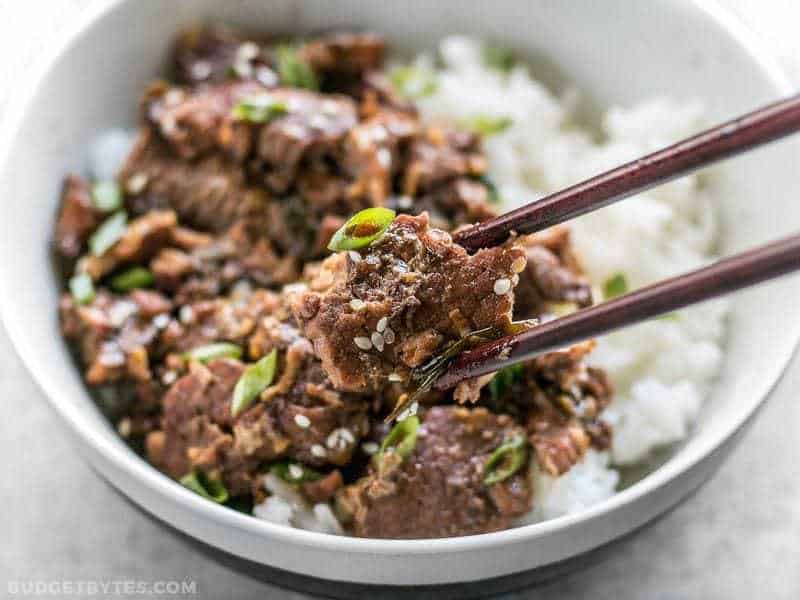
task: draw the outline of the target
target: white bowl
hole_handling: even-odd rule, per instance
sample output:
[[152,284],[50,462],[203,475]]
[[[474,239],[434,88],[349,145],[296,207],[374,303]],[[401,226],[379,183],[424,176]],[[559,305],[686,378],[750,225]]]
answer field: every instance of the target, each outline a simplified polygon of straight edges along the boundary
[[[430,45],[448,33],[463,32],[501,40],[533,57],[545,58],[602,105],[631,102],[657,94],[703,99],[713,120],[727,118],[789,93],[788,83],[743,29],[709,3],[660,0],[645,2],[563,2],[519,0],[374,2],[370,0],[250,1],[183,0],[140,2],[132,0],[101,3],[49,51],[24,93],[18,94],[6,119],[0,155],[1,182],[0,301],[5,324],[23,360],[73,434],[79,449],[102,475],[134,501],[169,524],[217,548],[258,563],[333,580],[389,584],[431,584],[473,580],[519,572],[572,558],[624,535],[664,512],[709,477],[731,445],[730,441],[768,395],[788,361],[800,336],[800,319],[791,319],[800,290],[800,279],[788,279],[738,296],[733,305],[724,371],[691,437],[665,464],[628,489],[582,513],[508,531],[463,538],[415,541],[371,540],[323,535],[274,525],[207,502],[156,471],[126,447],[93,404],[59,334],[56,312],[59,290],[50,265],[48,245],[63,174],[83,166],[87,140],[105,128],[133,123],[136,102],[145,82],[158,73],[176,29],[202,17],[269,31],[298,32],[353,25],[380,31],[407,51]],[[736,160],[728,170],[720,191],[725,253],[741,249],[786,233],[800,223],[800,181],[795,170],[800,153],[796,142],[783,142]],[[81,498],[59,498],[60,502],[80,502]]]

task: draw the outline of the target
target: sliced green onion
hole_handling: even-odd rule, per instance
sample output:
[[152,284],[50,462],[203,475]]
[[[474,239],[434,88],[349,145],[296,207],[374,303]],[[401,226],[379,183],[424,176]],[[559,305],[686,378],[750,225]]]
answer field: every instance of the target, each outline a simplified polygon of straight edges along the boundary
[[604,295],[605,299],[610,299],[626,294],[629,288],[627,280],[624,274],[620,273],[617,273],[606,280],[603,286]]
[[496,401],[501,400],[511,388],[514,382],[520,378],[524,372],[524,367],[521,363],[504,368],[497,372],[495,376],[489,383],[488,387],[492,398]]
[[89,304],[95,297],[95,290],[92,279],[86,273],[81,273],[71,277],[68,284],[72,297],[80,304]]
[[97,209],[105,213],[116,211],[122,207],[122,194],[119,185],[113,181],[102,181],[96,183],[92,186],[91,193],[92,202]]
[[244,99],[237,104],[232,110],[231,114],[236,120],[254,123],[267,123],[280,116],[288,113],[288,108],[286,103],[278,101],[273,98],[268,94],[259,94]]
[[333,236],[327,247],[332,251],[360,249],[367,246],[383,235],[395,218],[395,211],[381,207],[373,207],[361,211],[352,216]]
[[510,71],[515,65],[517,61],[514,53],[510,49],[498,46],[486,45],[483,50],[483,55],[484,63],[488,66],[506,73]]
[[410,65],[398,67],[392,70],[390,74],[390,78],[396,89],[408,98],[420,98],[428,96],[436,92],[438,86],[435,73],[427,69],[417,66]]
[[103,222],[93,234],[90,238],[88,243],[92,254],[96,256],[101,256],[119,241],[126,231],[127,225],[127,214],[123,211],[118,211]]
[[270,471],[288,483],[301,483],[319,480],[323,476],[318,472],[299,463],[286,461],[271,465]]
[[485,115],[478,115],[474,117],[461,122],[461,126],[466,129],[485,136],[493,135],[501,132],[510,127],[514,123],[511,118],[502,116],[496,117]]
[[380,457],[387,452],[393,452],[404,458],[408,457],[413,451],[416,445],[417,435],[420,422],[416,415],[412,415],[397,423],[385,437],[376,456]]
[[204,472],[194,470],[180,479],[180,483],[205,498],[220,504],[226,502],[229,498],[229,493],[222,482],[208,477]]
[[273,381],[277,365],[277,349],[273,349],[270,353],[255,363],[247,367],[238,381],[234,389],[231,410],[233,416],[235,417],[248,408],[253,402]]
[[294,87],[302,88],[317,91],[319,86],[315,73],[309,65],[298,57],[297,49],[286,45],[278,47],[276,51],[277,69],[282,83]]
[[139,288],[143,288],[151,286],[154,282],[154,277],[151,271],[141,266],[134,266],[112,277],[109,282],[112,289],[119,293],[124,293]]
[[524,464],[527,457],[527,443],[524,437],[520,435],[516,435],[506,441],[492,453],[486,463],[484,471],[484,484],[490,486],[500,482],[514,475]]
[[488,200],[492,203],[499,203],[501,199],[500,198],[499,191],[497,186],[492,179],[485,175],[480,175],[471,177],[476,181],[482,183],[486,187],[488,195]]
[[235,344],[226,342],[220,342],[197,347],[183,354],[183,359],[197,361],[205,364],[211,361],[222,358],[232,358],[237,359],[241,357],[243,352],[241,347]]

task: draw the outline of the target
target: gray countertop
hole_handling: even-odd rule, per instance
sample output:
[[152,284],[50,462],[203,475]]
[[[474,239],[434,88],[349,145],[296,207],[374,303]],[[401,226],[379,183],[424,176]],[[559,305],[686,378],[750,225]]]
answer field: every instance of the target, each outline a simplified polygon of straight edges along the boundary
[[[0,478],[0,597],[4,597],[18,581],[195,581],[199,598],[300,598],[305,596],[260,582],[230,570],[134,508],[102,481],[76,453],[57,419],[12,350],[4,331],[0,328],[0,453],[3,472]],[[648,529],[622,542],[603,563],[544,586],[509,594],[508,598],[690,598],[797,598],[800,593],[800,476],[797,425],[800,421],[800,359],[794,363],[769,402],[718,475],[687,502]],[[93,0],[0,0],[0,48],[0,83],[0,111],[11,87],[12,75],[38,53],[49,36]],[[790,8],[792,0],[771,0],[769,11],[752,0],[725,0],[727,4],[769,36],[768,41],[800,82],[800,71],[791,56],[800,43],[789,39],[798,9]]]

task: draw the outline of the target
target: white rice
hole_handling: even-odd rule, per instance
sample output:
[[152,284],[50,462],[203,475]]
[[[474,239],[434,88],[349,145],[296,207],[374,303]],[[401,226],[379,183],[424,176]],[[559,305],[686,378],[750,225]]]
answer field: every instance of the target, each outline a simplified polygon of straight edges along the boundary
[[[597,144],[589,133],[575,126],[574,109],[579,94],[573,89],[559,99],[519,65],[506,75],[484,65],[481,42],[456,35],[442,41],[438,50],[443,67],[436,67],[432,55],[420,55],[413,64],[435,72],[437,91],[418,102],[423,117],[429,121],[454,123],[478,116],[509,117],[513,125],[484,141],[492,175],[507,210],[579,181],[694,132],[702,126],[702,105],[657,98],[628,108],[609,108],[602,121],[603,142]],[[611,452],[590,451],[586,458],[563,477],[555,479],[532,469],[536,508],[522,522],[533,522],[579,511],[614,494],[619,481],[618,467],[644,461],[656,449],[685,439],[721,365],[726,302],[715,301],[603,337],[590,360],[608,372],[617,391],[605,418],[615,427]],[[632,289],[695,268],[711,259],[718,230],[712,200],[699,176],[689,176],[584,217],[572,223],[574,245],[600,300],[603,281],[614,274],[623,273]],[[272,495],[254,509],[255,516],[278,523],[329,533],[343,532],[328,504],[308,505],[292,487],[269,474],[264,485]],[[113,179],[131,146],[134,132],[117,128],[99,135],[89,147],[89,172],[97,180]]]
[[[677,103],[668,99],[653,99],[629,108],[613,107],[602,118],[603,143],[594,142],[589,133],[576,127],[573,111],[578,94],[573,90],[558,99],[519,65],[506,75],[484,65],[481,42],[456,35],[442,41],[438,50],[443,67],[437,71],[437,92],[418,101],[423,116],[430,121],[453,123],[483,116],[511,118],[512,126],[488,138],[484,144],[490,163],[490,175],[498,186],[506,209],[513,208],[691,134],[702,126],[702,107],[696,102]],[[566,475],[556,480],[534,470],[535,509],[523,522],[532,522],[579,511],[614,494],[619,478],[616,467],[644,461],[657,448],[685,439],[721,365],[726,303],[713,302],[602,337],[590,361],[608,371],[617,391],[605,418],[614,426],[614,440],[610,453],[592,452]],[[711,260],[718,229],[713,205],[702,179],[691,175],[572,222],[574,246],[601,300],[603,281],[621,272],[632,289],[692,269]],[[432,70],[433,58],[425,54],[414,61],[419,67]]]

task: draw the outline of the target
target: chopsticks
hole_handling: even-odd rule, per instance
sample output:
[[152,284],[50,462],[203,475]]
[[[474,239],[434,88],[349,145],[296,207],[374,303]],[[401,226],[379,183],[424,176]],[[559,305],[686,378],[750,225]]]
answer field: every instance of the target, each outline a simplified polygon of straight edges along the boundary
[[784,239],[719,261],[703,268],[678,276],[532,328],[522,333],[498,339],[461,354],[448,367],[433,387],[440,390],[448,389],[463,380],[489,373],[557,349],[700,302],[769,280],[800,269],[800,233]]
[[454,235],[454,241],[473,252],[481,248],[499,245],[513,232],[521,234],[532,233],[600,208],[656,185],[686,174],[696,169],[786,136],[800,130],[800,95],[796,95],[764,107],[665,148],[523,206],[515,210],[478,224]]

